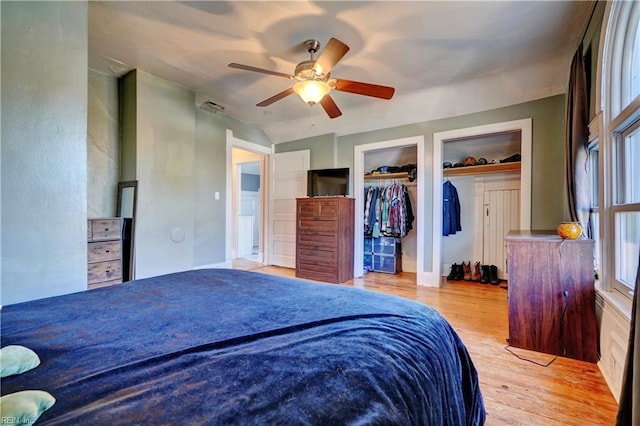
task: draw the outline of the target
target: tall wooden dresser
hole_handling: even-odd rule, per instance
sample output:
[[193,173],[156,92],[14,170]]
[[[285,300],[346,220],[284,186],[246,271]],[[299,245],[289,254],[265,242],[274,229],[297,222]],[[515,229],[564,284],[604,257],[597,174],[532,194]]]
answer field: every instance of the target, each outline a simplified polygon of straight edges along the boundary
[[597,337],[595,313],[594,264],[594,241],[585,239],[571,240],[563,240],[552,231],[512,231],[506,236],[507,252],[508,288],[509,344],[515,347],[577,359],[594,363],[597,362]]
[[312,197],[312,198],[297,198],[296,237],[296,276],[304,278],[333,283],[341,283],[353,278],[354,199],[345,197]]
[[104,218],[88,219],[88,244],[87,248],[88,260],[88,287],[89,289],[121,283],[123,276],[122,272],[123,264],[122,260],[123,248],[122,240],[123,218]]

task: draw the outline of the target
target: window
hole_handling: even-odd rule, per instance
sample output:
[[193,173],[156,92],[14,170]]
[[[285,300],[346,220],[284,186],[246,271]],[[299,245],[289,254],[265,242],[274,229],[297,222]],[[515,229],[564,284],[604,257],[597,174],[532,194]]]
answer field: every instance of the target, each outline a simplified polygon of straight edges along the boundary
[[638,121],[621,133],[614,133],[614,155],[617,174],[615,178],[616,199],[615,203],[620,205],[640,202],[640,162],[640,126],[640,121]]
[[602,253],[606,258],[606,265],[604,271],[608,288],[619,292],[627,297],[631,297],[634,286],[640,251],[640,24],[640,2],[615,1],[611,4],[605,49],[604,100],[604,135],[605,140],[603,144],[604,156],[599,163],[604,169],[605,198],[600,209],[605,225]]
[[610,209],[613,215],[615,274],[614,287],[623,292],[633,291],[640,246],[640,121],[637,121],[620,133],[614,133],[613,137],[614,171],[614,202]]

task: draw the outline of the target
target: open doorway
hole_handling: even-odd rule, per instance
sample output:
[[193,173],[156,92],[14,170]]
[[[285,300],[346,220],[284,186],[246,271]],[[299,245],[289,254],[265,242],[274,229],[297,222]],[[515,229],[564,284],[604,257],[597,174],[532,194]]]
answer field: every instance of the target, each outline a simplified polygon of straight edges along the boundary
[[[237,173],[236,178],[239,183],[237,188],[239,191],[235,198],[236,202],[236,231],[235,258],[240,258],[255,261],[259,261],[259,253],[263,252],[261,249],[261,231],[263,220],[261,196],[261,192],[263,191],[261,167],[261,161],[248,161],[250,162],[235,163]],[[234,160],[239,154],[240,150],[234,147]]]
[[233,260],[242,259],[265,264],[268,260],[267,238],[268,232],[268,193],[267,189],[269,156],[271,151],[269,148],[233,137],[230,129],[227,133],[227,166],[230,171],[227,181],[226,236],[226,263],[231,265]]
[[265,155],[234,147],[232,151],[233,176],[232,223],[233,235],[231,251],[232,259],[244,259],[262,263],[264,259],[264,217],[265,213],[263,197],[264,192],[263,165]]

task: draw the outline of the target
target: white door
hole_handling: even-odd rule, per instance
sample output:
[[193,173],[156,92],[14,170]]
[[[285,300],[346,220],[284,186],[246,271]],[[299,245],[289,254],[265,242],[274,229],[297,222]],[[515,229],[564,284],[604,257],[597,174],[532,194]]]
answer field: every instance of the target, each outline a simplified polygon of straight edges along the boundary
[[506,266],[506,255],[505,238],[509,231],[520,229],[520,181],[519,176],[509,176],[485,180],[482,196],[482,235],[482,265],[496,265],[498,269],[498,278],[507,279]]
[[258,254],[259,250],[259,237],[260,209],[259,205],[260,193],[255,191],[241,191],[239,213],[237,219],[237,258],[243,258],[252,257]]
[[306,197],[307,175],[310,162],[310,150],[304,150],[292,152],[272,154],[272,172],[270,205],[271,203],[270,226],[271,233],[270,244],[270,264],[291,268],[295,268],[296,240],[296,197]]
[[251,229],[253,226],[254,220],[254,216],[248,215],[240,215],[237,219],[238,232],[237,233],[237,258],[243,258],[250,257],[253,252],[254,246]]

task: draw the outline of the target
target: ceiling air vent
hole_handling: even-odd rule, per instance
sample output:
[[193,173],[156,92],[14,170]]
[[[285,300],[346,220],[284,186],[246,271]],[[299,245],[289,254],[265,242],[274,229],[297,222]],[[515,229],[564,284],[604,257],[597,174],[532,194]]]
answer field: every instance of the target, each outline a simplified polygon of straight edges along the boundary
[[204,101],[200,106],[201,109],[208,112],[214,113],[223,112],[225,108],[222,106],[211,101]]

